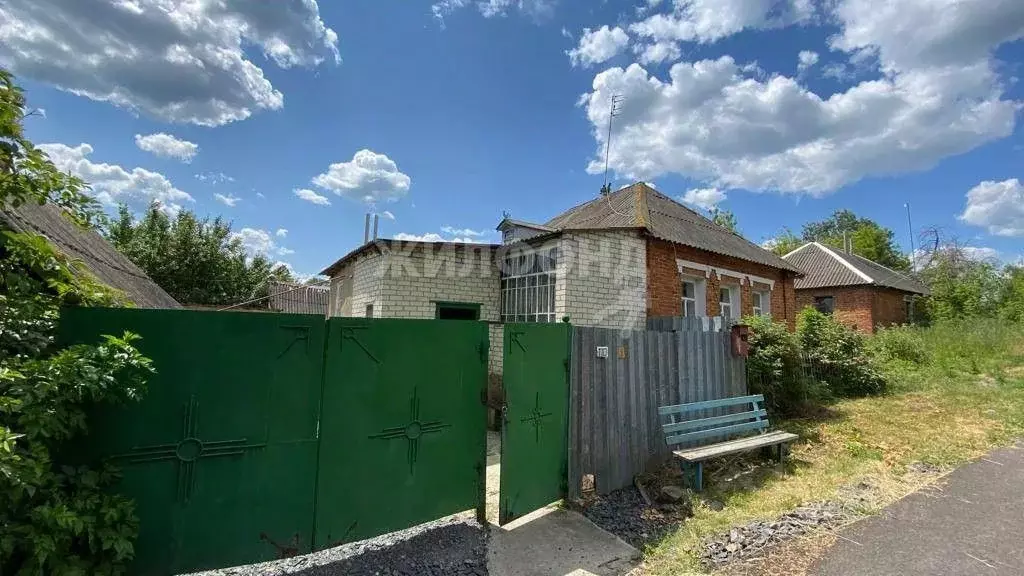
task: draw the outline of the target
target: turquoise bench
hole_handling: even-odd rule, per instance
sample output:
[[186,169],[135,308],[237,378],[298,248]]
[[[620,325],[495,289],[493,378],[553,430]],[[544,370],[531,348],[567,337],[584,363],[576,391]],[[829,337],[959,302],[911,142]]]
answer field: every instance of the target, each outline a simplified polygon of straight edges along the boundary
[[[798,438],[796,434],[780,431],[768,432],[769,423],[762,394],[661,407],[658,414],[670,421],[662,426],[669,448],[685,444],[697,445],[673,450],[674,456],[679,459],[683,475],[695,490],[701,491],[703,487],[703,462],[713,458],[756,449],[769,449],[778,446],[778,461],[785,461],[788,443]],[[728,409],[741,406],[750,409],[720,416],[704,417],[695,417],[695,413],[716,409]]]

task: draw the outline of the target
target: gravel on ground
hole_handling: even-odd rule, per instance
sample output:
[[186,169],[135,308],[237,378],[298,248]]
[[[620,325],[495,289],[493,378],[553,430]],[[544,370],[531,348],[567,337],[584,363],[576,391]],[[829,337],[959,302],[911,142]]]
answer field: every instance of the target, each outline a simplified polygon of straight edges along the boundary
[[849,509],[839,503],[826,501],[806,504],[771,521],[757,521],[744,525],[731,528],[729,531],[706,539],[700,552],[702,560],[709,566],[721,565],[739,559],[744,559],[763,554],[768,548],[813,531],[834,529],[851,519],[854,515]]
[[285,575],[324,576],[487,576],[487,531],[477,523],[472,513],[465,513],[363,541],[344,545],[307,555],[277,561],[198,573],[193,576],[281,576]]
[[640,550],[646,545],[660,540],[677,529],[692,512],[688,499],[675,503],[648,504],[635,486],[630,486],[593,499],[583,504],[581,511],[589,520],[605,530],[614,534]]

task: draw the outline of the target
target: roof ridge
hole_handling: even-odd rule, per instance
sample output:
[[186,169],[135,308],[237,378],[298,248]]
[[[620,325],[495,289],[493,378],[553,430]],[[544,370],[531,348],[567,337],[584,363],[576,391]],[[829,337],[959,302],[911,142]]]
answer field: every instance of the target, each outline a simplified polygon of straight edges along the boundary
[[851,264],[831,249],[824,245],[814,240],[813,244],[824,251],[857,275],[870,283],[874,284],[875,280],[870,276]]
[[785,259],[800,251],[816,243],[812,242],[805,242],[804,244],[786,254],[781,256],[781,258]]
[[849,254],[855,257],[869,262],[874,265],[881,267],[888,271],[908,279],[917,281],[917,279],[907,273],[898,271],[873,260],[867,258],[852,252]]

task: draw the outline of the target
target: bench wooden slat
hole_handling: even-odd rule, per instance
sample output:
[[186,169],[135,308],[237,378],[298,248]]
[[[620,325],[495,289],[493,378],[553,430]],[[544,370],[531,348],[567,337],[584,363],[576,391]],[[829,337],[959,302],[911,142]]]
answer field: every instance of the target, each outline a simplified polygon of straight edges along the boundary
[[664,425],[662,426],[663,430],[666,435],[704,427],[735,422],[768,416],[766,410],[761,409],[756,411],[751,411],[687,421]]
[[723,436],[740,432],[767,428],[768,422],[764,420],[759,421],[720,427],[707,430],[693,432],[666,437],[667,444],[672,445],[683,443],[703,438],[718,436]]
[[779,431],[769,433],[701,447],[674,451],[674,455],[688,462],[698,462],[712,458],[792,441],[799,437],[795,434]]
[[659,415],[666,415],[674,413],[683,413],[714,408],[731,406],[754,402],[764,402],[764,395],[750,395],[750,396],[723,398],[723,399],[692,403],[659,407],[658,411]]

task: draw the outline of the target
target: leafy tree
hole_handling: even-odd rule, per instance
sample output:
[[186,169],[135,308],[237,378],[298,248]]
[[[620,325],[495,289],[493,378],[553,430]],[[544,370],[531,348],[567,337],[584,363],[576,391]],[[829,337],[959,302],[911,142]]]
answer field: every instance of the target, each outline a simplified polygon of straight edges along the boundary
[[807,242],[797,236],[788,227],[784,227],[777,236],[771,239],[766,243],[766,247],[778,256],[784,256],[803,245]]
[[1001,313],[1003,317],[1011,321],[1018,322],[1024,322],[1024,267],[1017,265],[1010,265],[1005,268],[1003,274],[1004,281],[1003,292],[1001,299]]
[[735,215],[732,211],[714,207],[709,210],[710,219],[715,223],[735,233],[738,233],[737,222]]
[[838,210],[825,220],[807,223],[803,226],[802,237],[804,241],[815,241],[842,250],[844,234],[850,239],[853,253],[898,271],[909,271],[911,267],[910,259],[901,252],[895,240],[895,233],[870,219],[859,217],[850,210]]
[[274,265],[263,256],[248,257],[240,239],[232,237],[231,225],[220,218],[199,220],[192,211],[181,211],[172,218],[162,211],[157,203],[153,203],[140,220],[136,220],[124,204],[120,208],[118,217],[110,226],[107,232],[108,239],[123,253],[140,267],[159,285],[179,302],[202,305],[228,305],[241,303],[266,294],[267,280],[271,278],[283,281],[293,281],[287,267]]
[[[1012,297],[1012,285],[1001,274],[996,263],[970,257],[957,241],[953,240],[933,247],[925,252],[920,276],[930,289],[931,295],[923,301],[922,309],[931,320],[949,320],[967,317],[996,315],[1006,297]],[[1010,311],[1009,316],[1016,316]]]
[[[137,336],[107,337],[97,345],[79,345],[58,349],[53,338],[62,305],[119,305],[119,296],[60,254],[43,237],[4,230],[0,231],[0,574],[77,575],[122,573],[133,556],[133,543],[138,527],[132,501],[108,492],[118,476],[115,468],[74,465],[62,458],[68,441],[87,430],[89,408],[96,403],[138,400],[152,366],[131,344]],[[8,73],[0,69],[0,206],[18,205],[26,202],[51,203],[64,207],[67,217],[85,226],[100,221],[98,207],[83,192],[83,182],[62,173],[23,136],[24,98]]]

